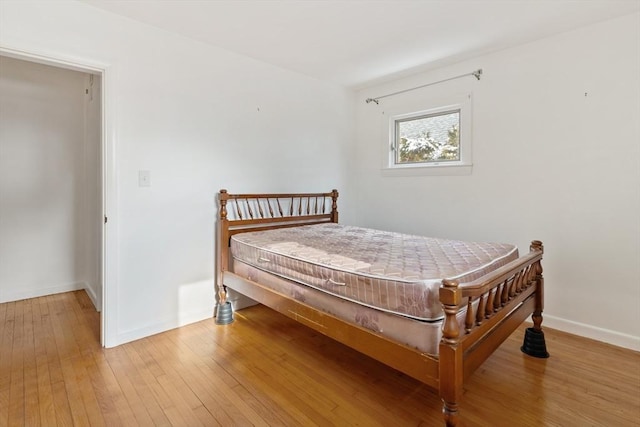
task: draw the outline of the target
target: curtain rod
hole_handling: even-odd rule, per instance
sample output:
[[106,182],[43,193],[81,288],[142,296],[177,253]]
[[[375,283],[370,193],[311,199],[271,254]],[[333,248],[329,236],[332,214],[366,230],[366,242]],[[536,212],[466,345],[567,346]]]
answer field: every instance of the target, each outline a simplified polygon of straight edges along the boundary
[[367,98],[365,102],[368,104],[372,102],[379,104],[380,99],[400,94],[418,89],[437,84],[453,80],[464,77],[470,76],[474,76],[478,80],[480,80],[483,70],[479,69],[472,72],[460,75],[453,77],[430,83],[415,87],[392,93],[372,98]]

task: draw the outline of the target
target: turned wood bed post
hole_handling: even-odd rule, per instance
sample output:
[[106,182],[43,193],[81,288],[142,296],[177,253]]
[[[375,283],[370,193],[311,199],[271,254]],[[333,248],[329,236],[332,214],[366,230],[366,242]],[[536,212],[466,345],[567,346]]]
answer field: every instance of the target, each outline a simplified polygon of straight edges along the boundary
[[[547,351],[544,335],[541,325],[543,318],[542,314],[544,307],[544,279],[542,274],[543,270],[540,258],[535,263],[531,265],[532,281],[536,284],[534,306],[532,315],[533,327],[526,329],[523,344],[521,348],[522,352],[530,356],[540,358],[548,358],[549,354]],[[531,252],[539,252],[542,254],[544,250],[542,242],[538,240],[533,240],[530,247]]]
[[333,189],[331,193],[332,203],[331,218],[331,222],[334,223],[338,223],[338,219],[337,200],[339,195],[338,190],[334,189]]
[[463,389],[463,348],[459,345],[460,335],[460,328],[456,316],[462,301],[462,291],[458,288],[459,283],[455,280],[444,279],[439,291],[440,300],[443,306],[445,317],[442,328],[442,337],[439,347],[439,391],[443,404],[443,414],[446,425],[452,427],[457,425],[459,418],[458,407]]
[[222,281],[223,272],[228,269],[228,250],[224,245],[229,245],[229,231],[227,213],[227,207],[228,193],[226,189],[222,189],[219,193],[219,201],[220,205],[219,209],[220,215],[218,219],[218,237],[217,241],[219,246],[217,249],[218,251],[217,270],[218,300],[218,305],[222,305],[226,303],[227,293]]
[[[544,279],[542,274],[543,270],[540,258],[535,263],[531,265],[532,282],[534,282],[536,290],[535,295],[534,306],[532,315],[533,327],[526,329],[523,344],[521,348],[522,352],[530,356],[540,358],[548,358],[549,354],[547,351],[544,335],[541,325],[543,319],[542,314],[544,307]],[[530,247],[531,252],[538,252],[542,254],[544,250],[542,242],[537,240],[533,240]]]
[[[535,300],[535,310],[531,317],[535,326],[533,326],[536,331],[541,331],[541,324],[543,319],[542,314],[544,307],[544,285],[543,270],[541,262],[539,261],[535,263],[536,284],[537,288]],[[542,242],[538,240],[531,241],[530,251],[539,251],[544,253],[544,250]]]

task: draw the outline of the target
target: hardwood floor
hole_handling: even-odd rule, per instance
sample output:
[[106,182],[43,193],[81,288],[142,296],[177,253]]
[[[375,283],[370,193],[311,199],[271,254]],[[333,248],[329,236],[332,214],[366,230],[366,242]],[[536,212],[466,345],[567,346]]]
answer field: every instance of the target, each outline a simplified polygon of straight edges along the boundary
[[[258,306],[237,312],[234,324],[217,327],[212,319],[110,349],[102,349],[99,344],[99,317],[85,293],[81,291],[0,304],[0,426],[133,426],[137,425],[210,426],[441,426],[441,404],[436,392],[413,380],[264,307]],[[532,359],[519,352],[524,325],[491,356],[467,382],[461,408],[465,426],[640,426],[640,353],[545,329],[550,359]]]

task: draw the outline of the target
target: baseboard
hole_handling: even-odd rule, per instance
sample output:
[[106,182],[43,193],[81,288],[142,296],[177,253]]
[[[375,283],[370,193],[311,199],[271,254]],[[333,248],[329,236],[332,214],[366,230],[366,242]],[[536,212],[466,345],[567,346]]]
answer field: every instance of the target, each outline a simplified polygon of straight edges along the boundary
[[100,296],[97,295],[94,288],[88,284],[87,284],[85,288],[85,290],[87,294],[92,302],[96,311],[100,312],[102,307],[100,300]]
[[550,328],[603,342],[636,351],[640,351],[640,337],[630,335],[614,331],[560,318],[551,315],[543,314],[543,328],[546,326]]
[[67,284],[43,288],[21,290],[6,292],[0,292],[0,303],[10,302],[39,297],[61,293],[86,289],[87,285],[86,282],[75,282],[73,283]]
[[190,324],[213,318],[213,307],[209,310],[196,313],[181,314],[179,319],[170,319],[142,328],[127,331],[117,334],[117,343],[113,346],[118,345],[144,338]]
[[244,295],[234,291],[233,289],[227,289],[227,301],[231,302],[232,306],[234,310],[238,310],[258,304],[257,302]]

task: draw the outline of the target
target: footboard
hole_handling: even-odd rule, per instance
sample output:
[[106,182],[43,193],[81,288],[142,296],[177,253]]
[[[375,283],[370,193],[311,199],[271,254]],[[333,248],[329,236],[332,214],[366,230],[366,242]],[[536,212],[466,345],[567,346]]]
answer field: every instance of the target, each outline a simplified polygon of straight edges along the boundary
[[[440,393],[444,403],[444,413],[448,425],[456,425],[457,420],[458,404],[461,398],[463,381],[493,353],[496,349],[529,315],[533,314],[534,329],[541,331],[543,303],[543,282],[541,261],[543,254],[543,246],[541,241],[533,241],[528,254],[473,282],[461,284],[454,280],[444,280],[440,292],[440,298],[445,314],[442,338],[439,351],[440,361]],[[456,319],[456,314],[466,306],[466,314],[463,331]]]

